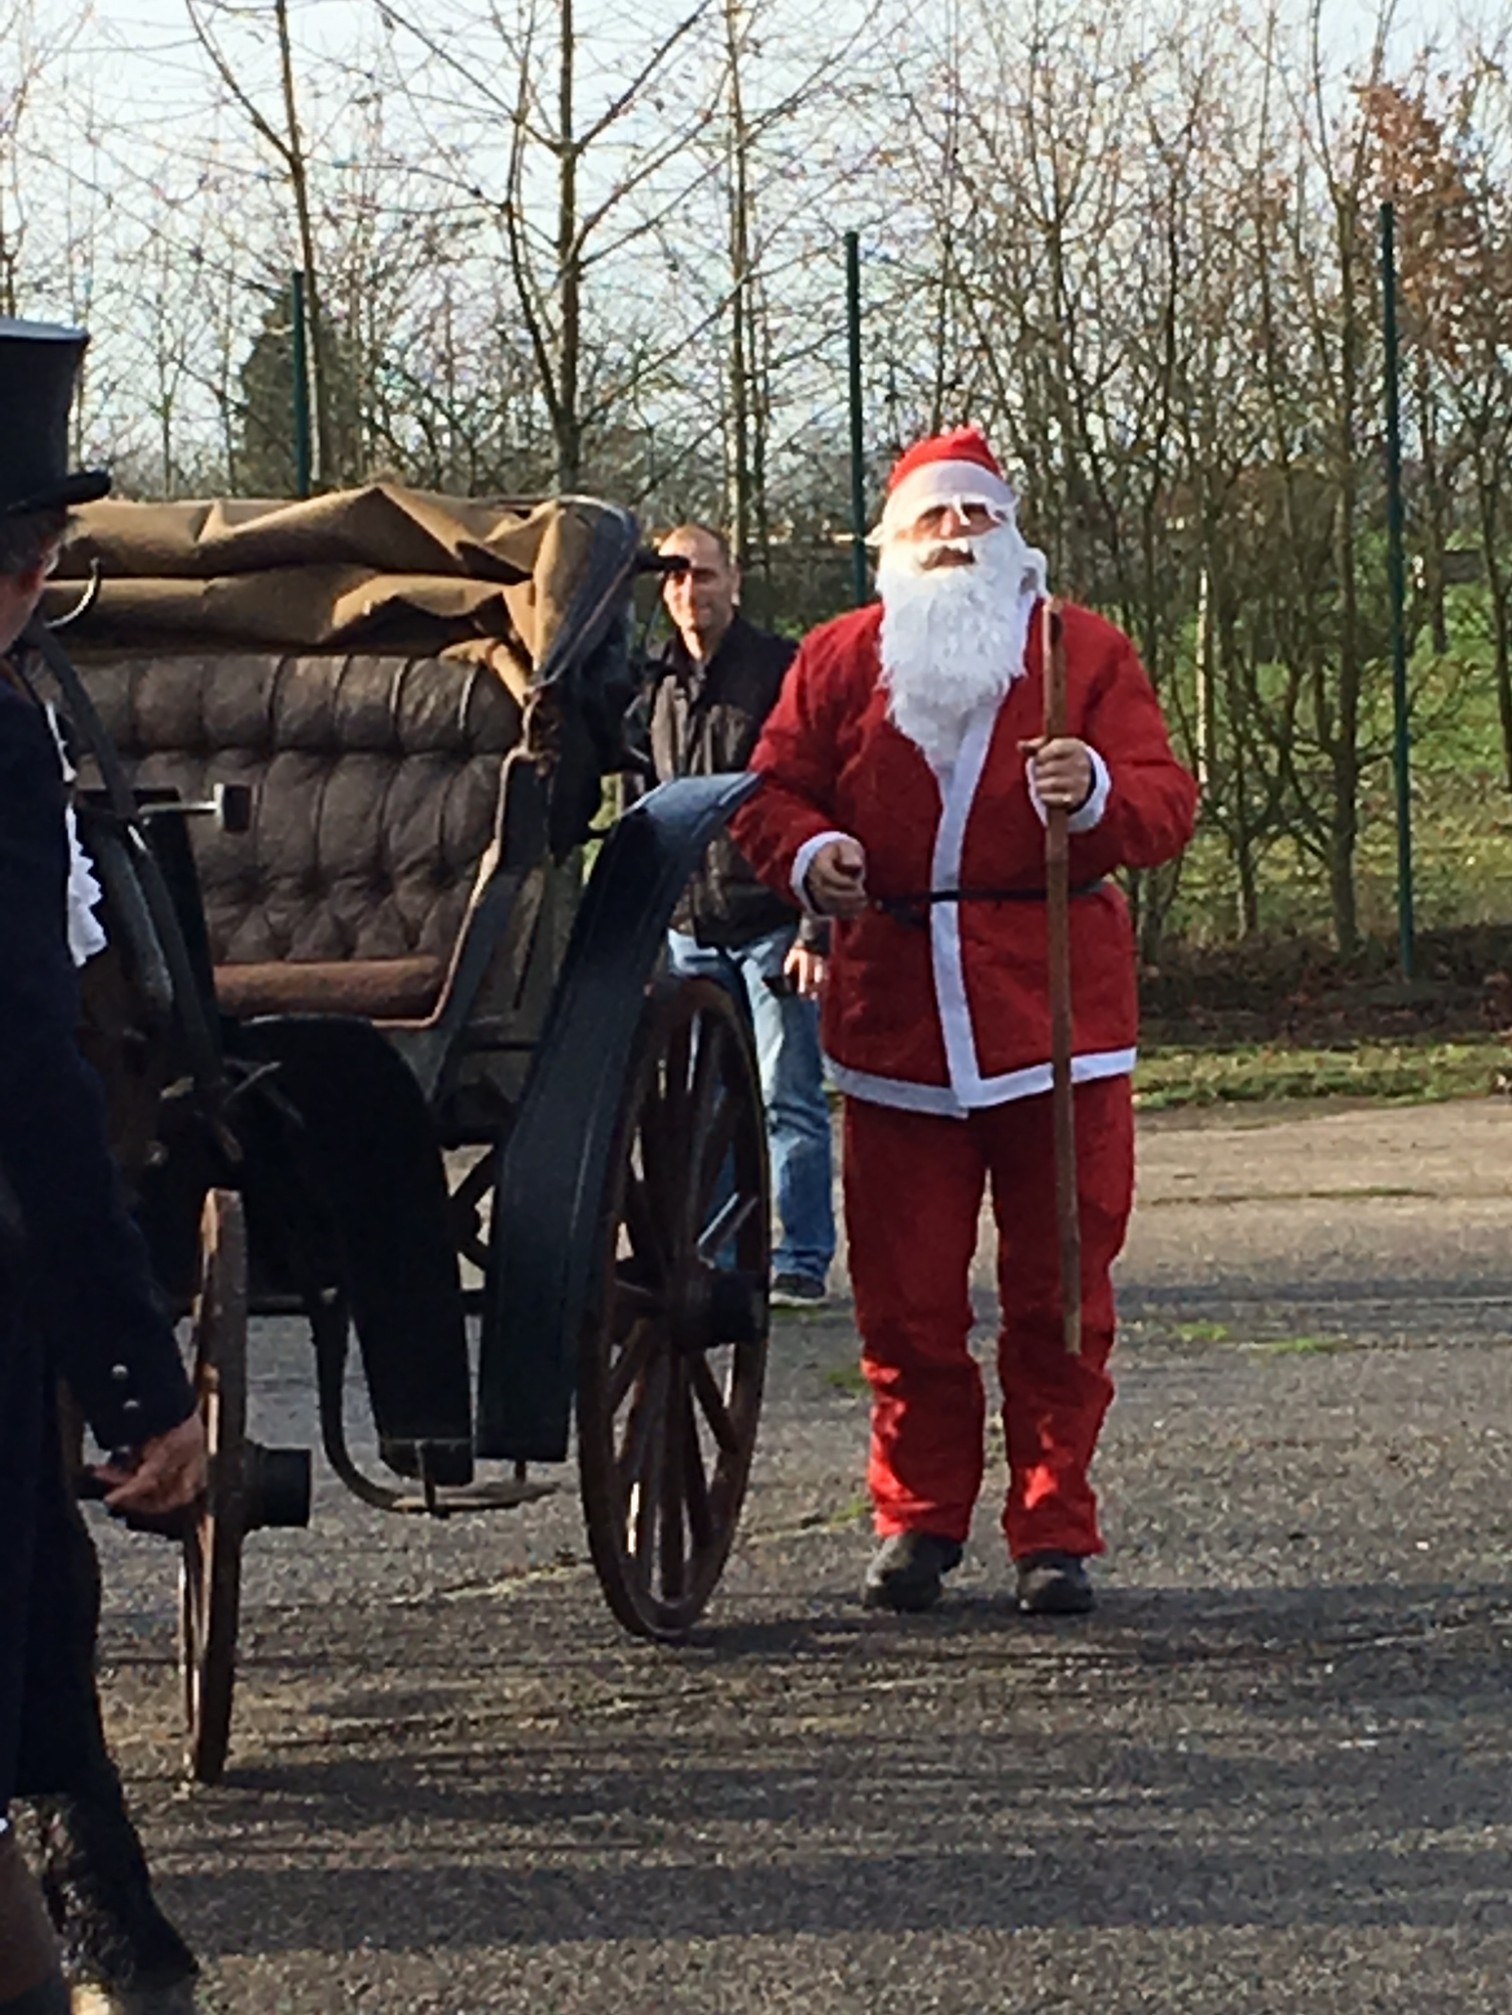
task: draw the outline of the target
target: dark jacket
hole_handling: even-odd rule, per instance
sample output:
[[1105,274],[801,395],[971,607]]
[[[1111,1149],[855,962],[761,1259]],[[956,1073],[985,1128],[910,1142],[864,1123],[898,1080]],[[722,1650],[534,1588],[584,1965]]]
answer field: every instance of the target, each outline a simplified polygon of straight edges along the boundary
[[130,1220],[107,1147],[102,1090],[77,1048],[78,991],[66,936],[67,849],[60,765],[46,720],[32,702],[0,681],[0,1178],[0,1587],[0,1802],[10,1790],[20,1668],[32,1582],[57,1572],[38,1527],[37,1496],[44,1469],[37,1441],[48,1433],[45,1386],[62,1373],[104,1448],[139,1445],[186,1418],[194,1403],[170,1325],[156,1302],[144,1243]]
[[[656,782],[744,770],[797,647],[792,641],[759,629],[737,614],[708,664],[695,664],[679,636],[666,649],[650,703],[649,744]],[[673,926],[707,946],[734,949],[799,920],[797,906],[762,885],[726,833],[714,839],[674,913]]]

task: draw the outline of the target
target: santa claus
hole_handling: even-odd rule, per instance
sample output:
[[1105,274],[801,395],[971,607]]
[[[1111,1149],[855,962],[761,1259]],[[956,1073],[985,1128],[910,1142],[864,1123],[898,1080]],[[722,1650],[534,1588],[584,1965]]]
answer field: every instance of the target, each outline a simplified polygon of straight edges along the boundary
[[[997,1352],[1010,1480],[1003,1522],[1023,1609],[1064,1615],[1092,1607],[1086,1560],[1103,1549],[1088,1471],[1113,1388],[1106,1369],[1115,1331],[1110,1269],[1124,1238],[1133,1192],[1132,1074],[1137,1020],[1134,953],[1125,899],[1110,875],[1173,857],[1192,835],[1197,787],[1173,756],[1157,699],[1127,637],[1087,609],[1064,607],[1070,733],[1046,742],[1038,607],[1046,591],[1046,560],[1019,535],[1013,495],[981,433],[967,429],[920,442],[896,463],[877,535],[879,602],[825,624],[806,637],[751,760],[764,782],[735,820],[734,839],[763,878],[837,924],[823,1002],[824,1045],[844,1102],[844,1179],[850,1267],[872,1412],[869,1482],[880,1543],[865,1579],[868,1606],[927,1609],[960,1559],[983,1475],[984,1385],[969,1349],[969,1279],[984,1188],[991,1189],[1002,1317]],[[1050,807],[1069,812],[1077,1164],[1083,1271],[1083,1350],[1067,1353],[1061,1317],[1054,1193],[1044,831]]]

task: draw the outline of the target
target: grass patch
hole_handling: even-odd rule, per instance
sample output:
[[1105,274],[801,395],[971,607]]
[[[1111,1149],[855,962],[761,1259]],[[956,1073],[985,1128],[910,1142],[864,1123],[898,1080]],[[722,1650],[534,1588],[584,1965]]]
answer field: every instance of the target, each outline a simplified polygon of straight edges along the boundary
[[831,1389],[851,1395],[865,1394],[869,1390],[864,1373],[858,1364],[831,1368],[824,1375],[825,1382]]
[[831,1531],[849,1529],[869,1518],[871,1511],[870,1499],[865,1494],[858,1494],[833,1510],[809,1512],[798,1519],[796,1529],[803,1531]]
[[805,1304],[785,1305],[769,1302],[769,1317],[773,1324],[785,1321],[800,1324],[807,1328],[849,1326],[852,1320],[850,1309],[846,1305],[833,1303],[814,1305]]
[[1172,1333],[1182,1343],[1214,1343],[1227,1341],[1233,1333],[1227,1324],[1207,1319],[1186,1322],[1175,1325]]
[[[1449,598],[1449,652],[1435,657],[1428,636],[1419,636],[1410,665],[1415,906],[1419,929],[1505,920],[1507,888],[1512,884],[1512,829],[1489,643],[1491,616],[1487,588],[1480,584],[1453,589]],[[1361,727],[1362,778],[1359,796],[1355,888],[1360,926],[1367,934],[1393,938],[1396,926],[1396,824],[1391,766],[1391,682],[1383,663],[1365,681]],[[1320,862],[1284,831],[1263,842],[1257,863],[1261,928],[1268,932],[1326,936],[1331,926],[1328,879]],[[1172,933],[1196,942],[1221,943],[1235,930],[1238,889],[1232,857],[1220,831],[1207,825],[1184,859]],[[1187,711],[1193,704],[1194,635],[1188,629],[1174,671]],[[1315,804],[1322,806],[1316,751],[1299,749],[1299,771],[1311,778]],[[1280,689],[1277,667],[1260,673],[1273,706]]]
[[1234,1102],[1275,1101],[1347,1096],[1398,1102],[1430,1102],[1490,1093],[1512,1066],[1506,1044],[1494,1041],[1376,1041],[1338,1048],[1310,1048],[1273,1044],[1248,1044],[1216,1049],[1158,1045],[1141,1053],[1136,1080],[1136,1103],[1143,1112]]
[[1310,1335],[1301,1335],[1264,1340],[1255,1347],[1269,1354],[1288,1355],[1331,1354],[1351,1349],[1351,1344],[1347,1338]]

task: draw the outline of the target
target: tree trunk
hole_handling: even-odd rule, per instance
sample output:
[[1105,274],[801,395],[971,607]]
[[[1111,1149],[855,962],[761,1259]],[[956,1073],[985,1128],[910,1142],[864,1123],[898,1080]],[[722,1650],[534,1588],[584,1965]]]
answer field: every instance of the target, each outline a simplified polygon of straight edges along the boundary
[[1241,815],[1241,822],[1234,839],[1233,854],[1238,881],[1238,905],[1237,922],[1241,939],[1247,939],[1256,935],[1260,927],[1260,915],[1256,856],[1250,835]]
[[1234,597],[1227,592],[1218,600],[1219,618],[1217,629],[1223,680],[1228,746],[1224,799],[1227,816],[1225,824],[1238,883],[1238,926],[1241,937],[1254,936],[1260,929],[1256,819],[1252,815],[1250,765],[1244,729],[1245,683],[1241,672]]
[[173,431],[171,398],[165,395],[160,399],[159,414],[160,449],[163,469],[163,496],[171,501],[175,493],[173,462]]
[[1477,480],[1483,555],[1492,616],[1493,672],[1502,744],[1503,773],[1508,789],[1512,791],[1512,582],[1502,568],[1499,543],[1500,521],[1499,507],[1500,473],[1493,458],[1489,467],[1482,461]]
[[772,332],[769,305],[764,291],[759,285],[753,288],[751,322],[753,343],[759,333],[759,362],[756,372],[753,403],[751,468],[753,493],[755,547],[747,575],[749,581],[753,571],[758,585],[756,612],[763,623],[771,624],[774,605],[770,503],[768,492],[768,450],[771,428]]
[[[0,192],[0,314],[13,319],[18,315],[16,283],[17,253],[9,233],[3,199],[3,192]],[[0,169],[9,165],[0,162]]]
[[1341,319],[1338,400],[1338,499],[1335,523],[1341,618],[1337,678],[1331,734],[1324,737],[1330,762],[1332,798],[1329,808],[1327,856],[1334,935],[1339,952],[1349,956],[1358,946],[1358,928],[1355,883],[1355,857],[1358,832],[1359,728],[1362,681],[1357,561],[1358,480],[1355,453],[1359,397],[1361,324],[1358,309],[1356,254],[1356,213],[1352,204],[1343,206],[1339,219]]
[[1205,558],[1200,567],[1194,641],[1196,720],[1196,771],[1198,784],[1204,794],[1209,790],[1216,765],[1216,721],[1214,699],[1211,605],[1211,570]]
[[1416,363],[1418,420],[1422,459],[1422,492],[1426,506],[1426,531],[1422,553],[1425,589],[1434,654],[1442,659],[1449,652],[1444,572],[1448,504],[1439,467],[1436,418],[1427,350],[1420,340]]
[[556,406],[554,417],[558,488],[566,492],[578,489],[583,481],[583,436],[580,396],[582,322],[582,260],[578,237],[578,181],[579,149],[575,133],[575,33],[574,0],[559,0],[560,59],[559,72],[558,201],[556,245],[560,314]]
[[731,276],[730,335],[728,366],[730,396],[729,491],[728,521],[734,555],[739,564],[746,565],[751,546],[752,480],[750,444],[752,389],[750,306],[751,279],[749,233],[748,145],[741,84],[741,25],[739,0],[726,0],[724,15],[729,101],[728,154],[728,252]]
[[315,241],[307,167],[298,115],[289,27],[289,0],[274,0],[287,145],[286,161],[295,208],[297,231],[305,280],[311,401],[314,423],[314,484],[318,488],[338,479],[334,456],[329,391],[329,352],[322,308],[321,282]]

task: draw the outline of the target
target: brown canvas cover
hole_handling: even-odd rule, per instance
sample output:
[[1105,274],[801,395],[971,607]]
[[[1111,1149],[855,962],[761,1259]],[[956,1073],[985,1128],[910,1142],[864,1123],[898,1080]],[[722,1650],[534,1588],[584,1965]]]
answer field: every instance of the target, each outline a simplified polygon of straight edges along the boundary
[[82,585],[98,569],[96,598],[67,641],[83,654],[224,648],[311,653],[360,651],[411,656],[459,655],[489,659],[518,696],[549,646],[572,594],[597,522],[610,507],[590,499],[564,498],[531,505],[460,499],[385,482],[293,502],[246,500],[152,503],[106,500],[78,511],[43,613],[54,621],[78,601]]
[[494,828],[502,757],[518,741],[527,687],[579,585],[594,532],[610,506],[575,498],[523,505],[456,499],[384,483],[298,502],[103,502],[78,511],[44,611],[50,621],[88,601],[64,636],[137,783],[201,801],[219,781],[253,786],[253,829],[240,837],[197,825],[192,834],[222,1007],[231,1013],[348,1012],[383,1021],[423,1019],[435,1008]]

